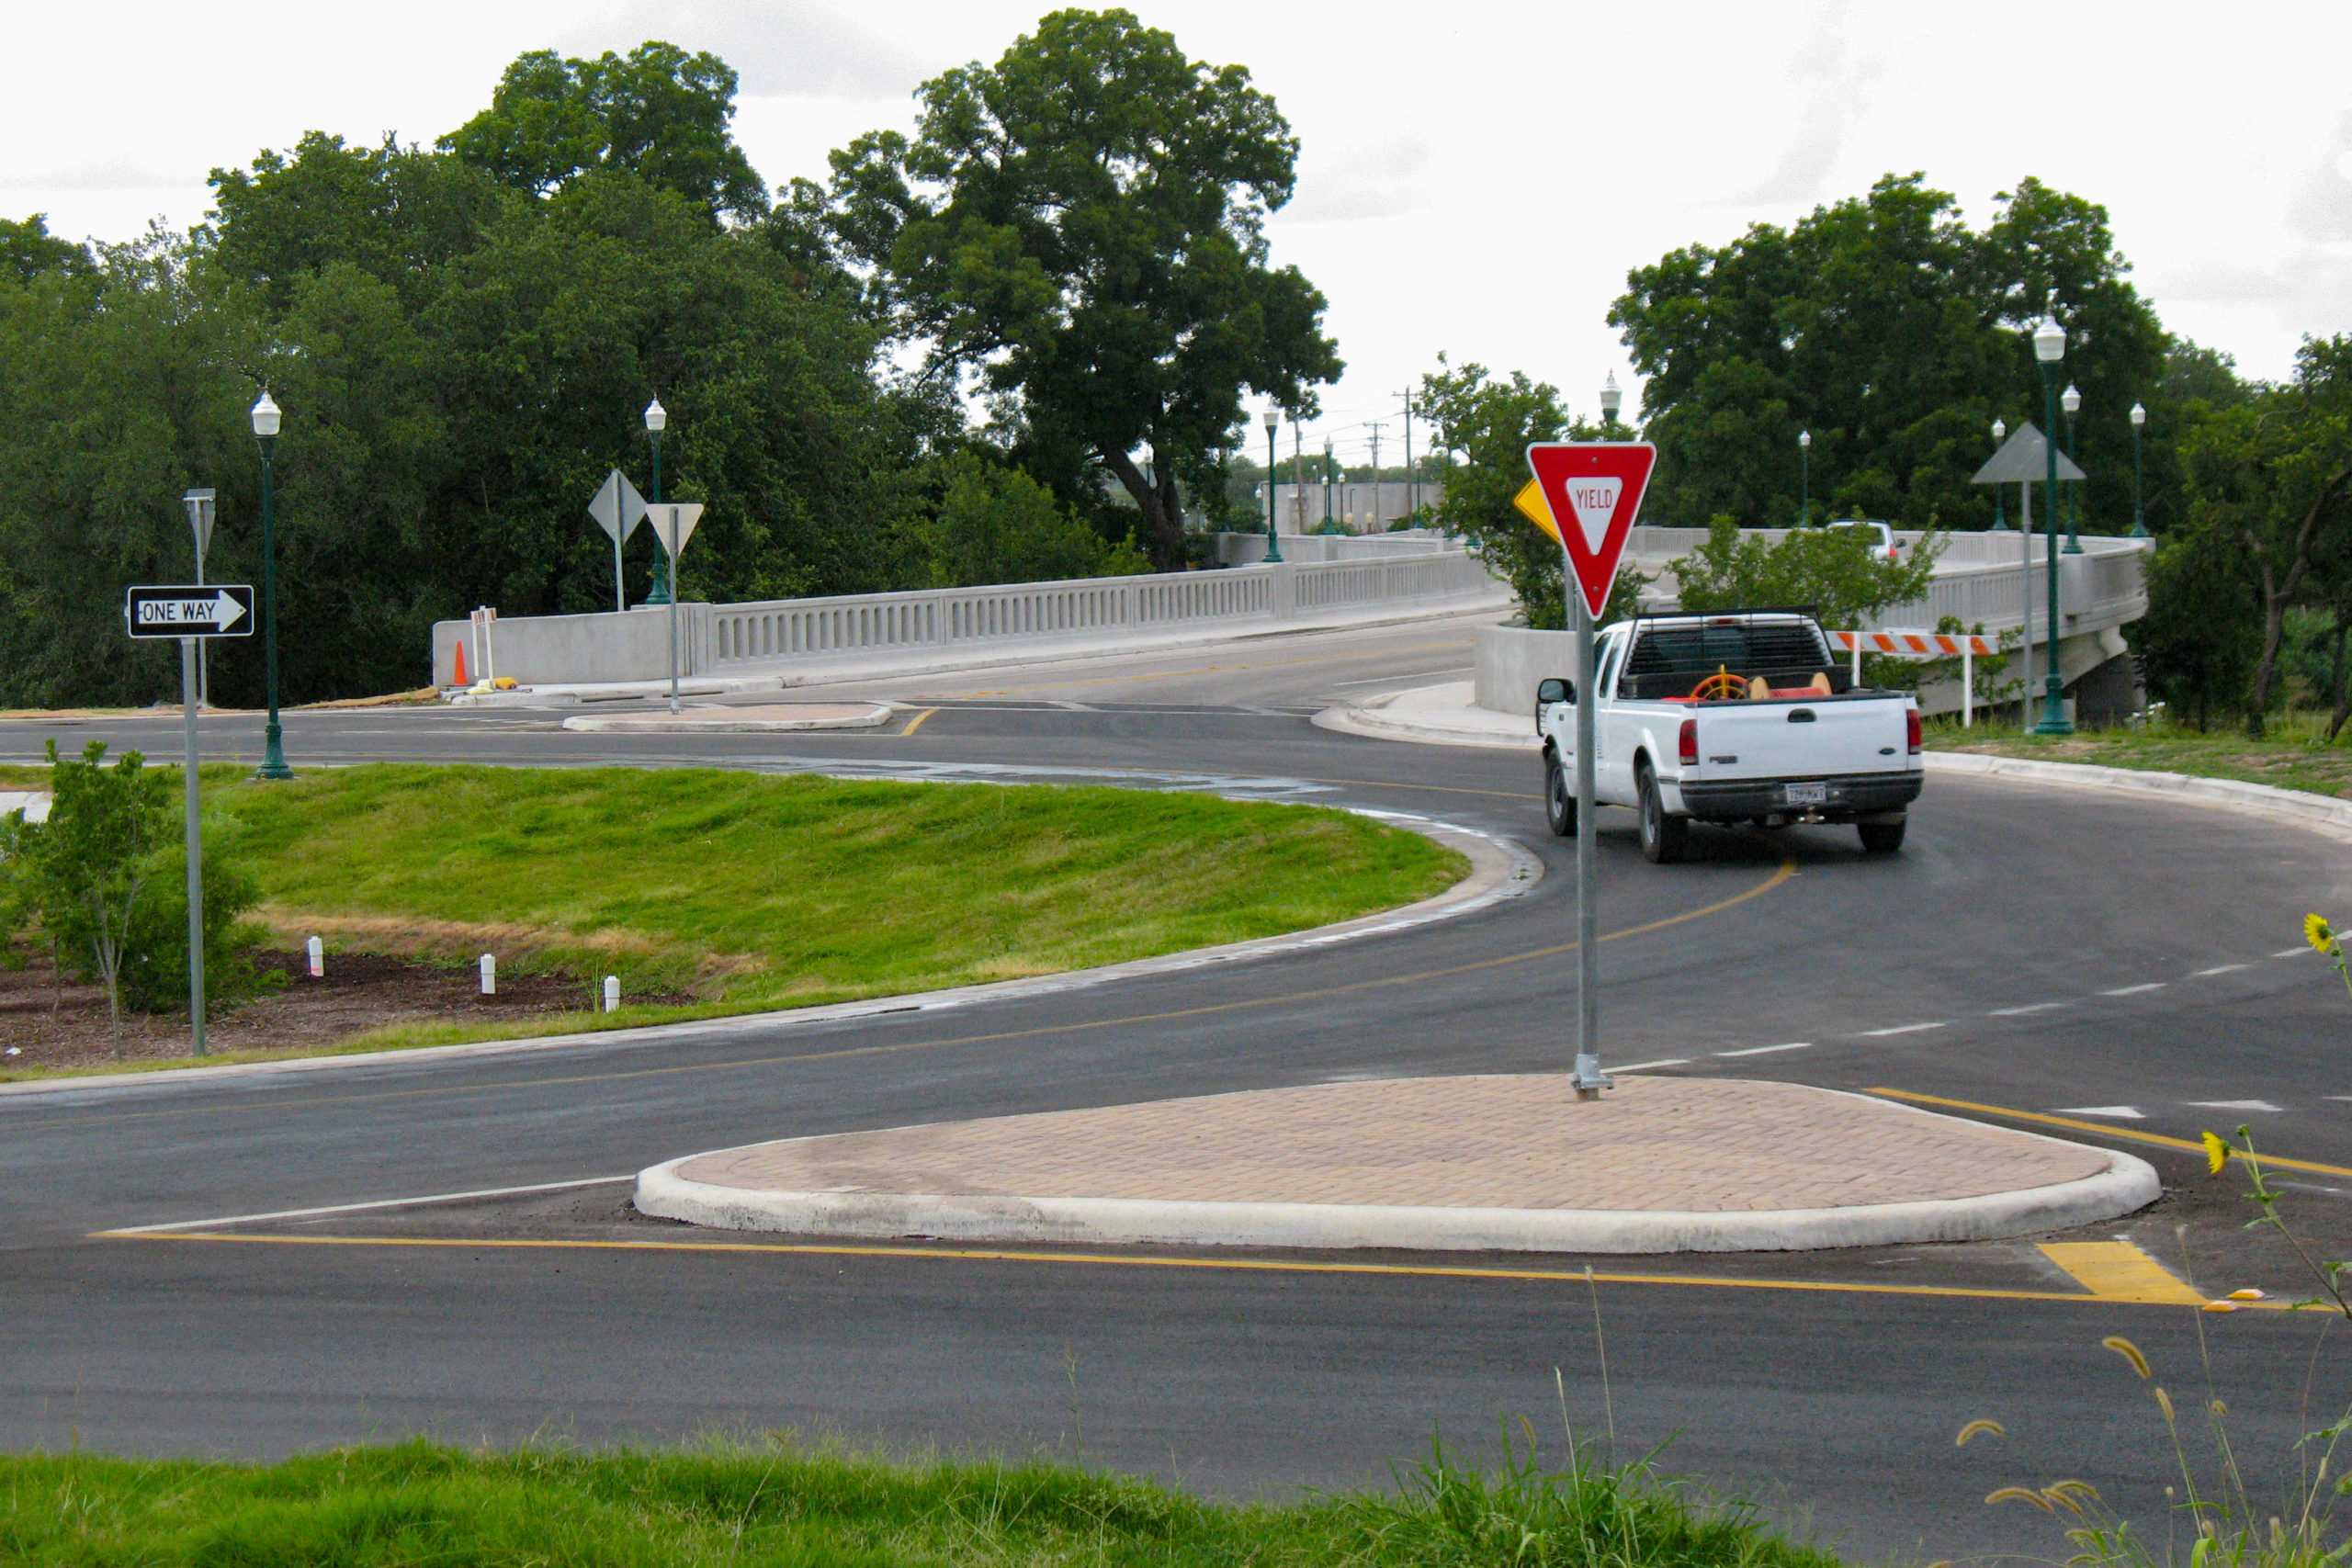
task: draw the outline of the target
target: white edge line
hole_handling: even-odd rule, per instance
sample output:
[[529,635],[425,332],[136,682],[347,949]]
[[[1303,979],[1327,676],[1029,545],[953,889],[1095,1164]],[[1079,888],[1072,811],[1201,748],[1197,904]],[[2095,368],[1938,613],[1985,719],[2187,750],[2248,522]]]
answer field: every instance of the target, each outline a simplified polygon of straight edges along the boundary
[[1811,1048],[1811,1043],[1788,1043],[1753,1047],[1715,1053],[1716,1056],[1724,1058],[1742,1057]]
[[163,1233],[260,1222],[319,1217],[335,1214],[560,1190],[596,1185],[632,1182],[637,1179],[634,1174],[437,1194],[137,1226],[111,1228],[95,1235],[119,1236]]

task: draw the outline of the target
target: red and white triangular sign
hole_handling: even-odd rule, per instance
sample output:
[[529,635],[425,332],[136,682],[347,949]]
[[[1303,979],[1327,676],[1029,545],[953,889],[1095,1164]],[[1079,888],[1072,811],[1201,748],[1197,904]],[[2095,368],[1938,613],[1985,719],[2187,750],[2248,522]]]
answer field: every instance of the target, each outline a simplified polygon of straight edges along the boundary
[[1631,528],[1638,514],[1655,459],[1656,447],[1650,443],[1537,443],[1529,445],[1525,454],[1568,557],[1574,577],[1596,622],[1605,607]]

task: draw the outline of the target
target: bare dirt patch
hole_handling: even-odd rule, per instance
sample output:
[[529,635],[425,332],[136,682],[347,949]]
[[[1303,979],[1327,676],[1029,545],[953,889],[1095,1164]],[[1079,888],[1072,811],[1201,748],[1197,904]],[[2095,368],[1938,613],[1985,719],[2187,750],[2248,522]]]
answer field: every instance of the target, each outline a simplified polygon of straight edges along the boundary
[[[300,952],[256,952],[256,966],[287,975],[285,988],[235,1007],[208,1021],[208,1043],[214,1053],[309,1052],[387,1025],[424,1022],[489,1024],[592,1009],[591,980],[562,973],[500,974],[495,996],[481,996],[474,967],[452,968],[370,954],[330,953],[323,978],[311,978]],[[62,985],[45,953],[28,953],[22,968],[0,969],[0,1072],[21,1067],[86,1068],[113,1061],[113,1047],[104,987],[67,980]],[[130,1061],[186,1058],[190,1042],[186,1014],[127,1014],[124,1020],[123,1056]],[[694,998],[632,995],[631,1005],[684,1005]]]

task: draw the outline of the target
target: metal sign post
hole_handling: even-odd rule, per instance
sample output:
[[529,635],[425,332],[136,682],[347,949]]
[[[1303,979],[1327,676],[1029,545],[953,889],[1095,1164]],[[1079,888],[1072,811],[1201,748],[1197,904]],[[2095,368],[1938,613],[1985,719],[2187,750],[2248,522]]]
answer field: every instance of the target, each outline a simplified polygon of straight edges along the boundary
[[[198,723],[198,652],[201,642],[218,636],[251,636],[254,626],[252,589],[246,585],[198,585],[130,588],[126,595],[125,616],[129,635],[135,640],[175,637],[180,644],[184,716],[185,834],[192,1055],[201,1057],[207,1054],[204,958]],[[199,554],[209,535],[209,491],[206,492],[208,519],[198,534]],[[189,510],[193,520],[197,510],[192,497]]]
[[[187,490],[182,499],[191,526],[194,542],[195,581],[198,585],[205,581],[205,564],[216,516],[216,491],[210,488]],[[199,643],[198,649],[198,694],[199,705],[209,707],[209,664],[206,649]]]
[[1576,633],[1577,666],[1575,763],[1577,862],[1577,1020],[1573,1086],[1579,1100],[1595,1100],[1614,1083],[1600,1067],[1595,751],[1598,686],[1595,667],[1595,626],[1606,605],[1654,464],[1656,448],[1648,443],[1535,443],[1525,450],[1533,479],[1513,500],[1519,510],[1563,546],[1568,616]]
[[618,468],[613,469],[588,507],[589,513],[613,539],[615,564],[616,607],[618,612],[627,610],[623,582],[622,546],[649,511],[646,502]]
[[679,686],[680,649],[679,640],[677,570],[682,554],[699,520],[703,506],[698,503],[660,503],[648,508],[647,515],[653,520],[657,537],[665,549],[670,565],[671,589],[669,607],[671,667],[669,711],[673,714],[680,713]]

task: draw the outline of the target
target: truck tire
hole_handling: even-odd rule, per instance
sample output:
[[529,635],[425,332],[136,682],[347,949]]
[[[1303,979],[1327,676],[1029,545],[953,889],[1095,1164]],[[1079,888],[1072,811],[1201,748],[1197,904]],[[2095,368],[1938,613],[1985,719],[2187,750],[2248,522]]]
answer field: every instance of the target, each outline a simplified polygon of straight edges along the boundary
[[1645,857],[1653,863],[1673,863],[1682,861],[1687,847],[1689,818],[1667,814],[1650,766],[1644,762],[1638,774],[1640,843]]
[[1904,841],[1907,820],[1898,820],[1892,822],[1864,822],[1857,825],[1862,849],[1867,853],[1892,853],[1899,851]]
[[1577,805],[1566,773],[1556,754],[1546,750],[1545,757],[1544,795],[1547,824],[1554,834],[1562,838],[1573,837],[1576,831]]

